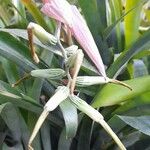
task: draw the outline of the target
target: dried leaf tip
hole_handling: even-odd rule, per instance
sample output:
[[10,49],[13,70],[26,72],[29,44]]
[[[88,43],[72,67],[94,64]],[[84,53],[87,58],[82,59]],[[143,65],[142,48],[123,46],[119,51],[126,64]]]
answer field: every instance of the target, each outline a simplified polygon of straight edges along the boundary
[[10,86],[15,87],[18,85],[24,80],[28,79],[30,76],[29,72],[28,74],[24,75],[22,78],[17,81],[15,82],[17,83],[14,83]]
[[125,83],[121,81],[114,79],[110,79],[110,81],[108,82],[112,83],[124,86],[125,87],[132,91],[133,90],[132,87]]

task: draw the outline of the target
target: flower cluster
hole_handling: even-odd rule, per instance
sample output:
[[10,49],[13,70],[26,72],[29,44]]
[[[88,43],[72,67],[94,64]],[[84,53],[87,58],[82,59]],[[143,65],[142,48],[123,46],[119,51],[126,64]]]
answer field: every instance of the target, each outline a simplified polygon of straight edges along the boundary
[[[57,88],[54,95],[47,102],[44,107],[44,111],[39,118],[36,124],[32,134],[29,140],[29,149],[32,149],[31,145],[33,140],[41,126],[43,122],[49,113],[55,109],[60,103],[67,99],[77,108],[83,112],[96,122],[102,125],[103,128],[111,135],[114,140],[122,150],[126,149],[117,136],[108,125],[104,120],[103,116],[96,110],[84,101],[74,94],[75,85],[83,87],[98,84],[104,84],[110,82],[120,84],[130,88],[125,84],[119,81],[113,79],[109,79],[106,75],[105,68],[101,57],[98,49],[91,33],[83,17],[80,13],[76,6],[70,4],[65,0],[43,0],[44,4],[41,11],[48,16],[56,20],[58,24],[57,33],[58,37],[57,38],[47,32],[38,25],[34,24],[35,23],[30,23],[28,27],[28,31],[30,43],[32,45],[33,43],[31,32],[34,33],[37,38],[44,44],[58,44],[58,45],[62,51],[62,55],[64,58],[65,67],[65,71],[59,68],[51,69],[46,69],[34,70],[28,75],[41,78],[57,79],[62,78],[66,76],[68,81],[67,85],[58,87]],[[90,76],[83,76],[81,77],[77,75],[79,71],[83,60],[84,55],[81,49],[78,49],[78,47],[73,45],[66,49],[63,47],[59,38],[61,26],[62,23],[66,28],[67,26],[67,31],[71,32],[71,36],[73,36],[87,54],[91,60],[95,65],[98,71],[100,76],[88,77]],[[34,47],[30,46],[31,50],[33,54],[33,58],[38,58],[35,52]]]
[[44,4],[45,3],[41,10],[43,13],[52,18],[64,24],[68,27],[75,39],[76,39],[83,49],[85,51],[97,68],[99,72],[102,76],[106,77],[106,75],[104,65],[98,49],[96,45],[92,35],[84,19],[77,8],[73,5],[71,5],[65,0],[44,0]]

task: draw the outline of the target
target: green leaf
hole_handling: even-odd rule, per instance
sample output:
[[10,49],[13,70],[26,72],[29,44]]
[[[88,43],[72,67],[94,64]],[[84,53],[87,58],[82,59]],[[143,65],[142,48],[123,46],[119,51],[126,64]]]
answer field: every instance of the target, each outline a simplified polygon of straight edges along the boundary
[[122,86],[118,85],[111,84],[107,84],[95,97],[92,104],[93,107],[112,106],[111,105],[121,104],[120,103],[130,99],[139,95],[146,92],[150,91],[150,76],[143,76],[145,77],[141,77],[125,81],[125,83],[131,86],[133,90],[131,91],[128,89]]
[[20,119],[20,123],[21,127],[20,126],[22,135],[21,139],[22,137],[22,142],[24,146],[24,148],[28,149],[27,148],[29,137],[29,131],[26,123],[24,117],[23,119],[23,115],[21,115],[21,112],[20,114],[18,110],[17,113],[18,111],[18,115]]
[[21,139],[21,129],[20,125],[21,126],[20,122],[19,117],[14,107],[11,103],[6,103],[1,105],[0,106],[0,116],[3,120],[5,123],[7,127],[10,132],[10,135],[8,136],[12,137],[12,138],[11,142],[13,146],[14,145],[15,148],[16,146],[16,150],[23,150],[23,147]]
[[140,38],[126,51],[125,51],[122,53],[121,54],[114,62],[107,71],[108,76],[112,78],[114,75],[118,73],[118,71],[121,71],[122,67],[135,55],[139,52],[140,52],[146,48],[150,48],[150,32],[145,33],[141,38]]
[[106,0],[97,0],[97,8],[98,14],[100,18],[100,23],[98,27],[99,27],[100,32],[104,31],[102,30],[106,28],[107,24],[107,14],[106,10],[107,12],[106,4],[107,6],[106,2],[107,4]]
[[[106,6],[105,1],[101,0],[93,0],[91,4],[91,0],[80,0],[78,1],[82,10],[84,16],[87,22],[87,24],[94,38],[100,52],[104,63],[106,65],[110,65],[112,59],[112,53],[108,47],[108,45],[106,41],[102,39],[102,38],[101,34],[104,29],[106,19],[104,15],[103,14],[107,13],[105,12]],[[102,12],[100,15],[100,8]],[[104,24],[101,22],[105,22]]]
[[17,0],[14,2],[15,1],[10,2],[10,4],[15,10],[14,9],[15,15],[15,23],[19,25],[21,29],[22,28],[26,26],[28,21],[26,20],[26,16],[25,7],[23,5],[20,1],[21,0]]
[[34,68],[38,68],[32,63],[31,59],[32,60],[29,52],[30,52],[28,48],[23,44],[15,38],[9,34],[5,32],[0,32],[0,55],[1,55],[6,58],[14,62],[19,66],[25,70],[28,71],[32,70]]
[[70,150],[71,142],[72,142],[72,138],[67,138],[66,136],[66,132],[65,128],[64,128],[61,133],[60,138],[59,136],[58,150]]
[[125,37],[126,47],[128,47],[132,45],[136,40],[139,36],[139,30],[138,30],[140,23],[140,17],[143,3],[142,5],[141,0],[126,0],[125,12],[127,12],[131,9],[135,7],[137,5],[139,6],[131,12],[131,13],[126,16],[125,17]]
[[[120,0],[110,0],[109,2],[110,4],[111,12],[110,14],[112,19],[113,25],[115,21],[117,22],[116,23],[115,27],[115,31],[117,40],[117,47],[116,47],[120,52],[123,48],[123,42],[121,30],[121,23],[122,22],[118,21],[115,20],[119,20],[118,19],[123,17],[121,17],[122,9],[122,5]],[[114,47],[115,47],[115,43],[112,38],[112,41],[114,44],[113,43]],[[111,33],[110,31],[109,34]]]
[[[121,22],[127,14],[128,15],[128,13],[132,12],[138,6],[137,4],[135,7],[132,8],[129,10],[127,12],[121,15],[119,18],[117,17],[114,22],[111,24],[103,31],[103,35],[105,39],[107,39],[114,29],[119,24],[119,22]],[[114,7],[116,7],[114,3]],[[117,16],[120,14],[117,14]],[[112,1],[113,4],[113,1]],[[116,2],[118,3],[117,1]],[[115,8],[114,8],[115,9]],[[118,13],[118,12],[117,12]]]
[[129,147],[134,145],[136,142],[141,141],[140,137],[141,139],[141,133],[138,131],[133,131],[135,132],[131,132],[124,136],[123,140],[122,141],[126,147],[126,148],[130,148]]
[[36,3],[31,0],[21,0],[21,1],[25,6],[27,9],[31,14],[39,25],[41,25],[43,28],[48,29],[49,29],[49,28],[46,23],[43,16],[42,15],[40,11],[36,5]]
[[150,95],[150,92],[146,93],[145,93],[134,98],[130,101],[128,101],[124,104],[117,108],[112,114],[118,114],[123,115],[134,116],[132,115],[136,116],[145,115],[150,115],[150,103],[149,99]]
[[[11,62],[11,61],[8,60],[3,57],[0,56],[0,60],[2,64],[2,66],[3,68],[8,81],[11,85],[17,81],[20,77],[19,76],[19,70],[16,65],[16,64]],[[24,88],[22,84],[19,84],[17,88],[19,88],[23,90],[24,92]]]
[[10,62],[6,59],[2,57],[0,57],[1,60],[0,60],[2,64],[4,70],[7,77],[7,79],[11,85],[12,84],[15,83],[15,82],[18,78],[18,72],[16,67],[15,64]]
[[[100,17],[98,11],[97,0],[93,0],[91,4],[91,1],[89,0],[85,0],[87,1],[82,0],[78,0],[79,3],[84,15],[88,25],[90,29],[94,36],[95,36],[96,33],[97,35],[98,30],[99,32],[100,27],[102,24],[100,20]],[[93,27],[94,24],[94,29]]]
[[89,118],[86,116],[85,115],[82,121],[82,123],[80,129],[78,140],[77,150],[84,150],[82,149],[90,150],[90,146],[92,129],[93,129],[92,126],[93,121]]
[[69,100],[70,99],[67,99],[64,101],[59,105],[61,109],[64,119],[66,128],[66,138],[73,138],[75,135],[77,130],[78,124],[78,120],[77,109],[73,106]]
[[143,133],[150,136],[150,116],[143,116],[137,117],[133,116],[135,117],[125,116],[121,116],[119,115],[117,116],[127,124]]
[[[13,88],[8,84],[4,82],[1,81],[0,84],[0,104],[2,103],[9,102],[13,103],[16,106],[24,109],[34,113],[39,114],[41,113],[43,109],[42,110],[42,105],[41,105],[35,101],[35,100],[28,96],[18,91],[18,88],[17,90]],[[59,127],[63,125],[63,122],[53,114],[52,114],[47,118],[52,121],[50,122],[55,125],[58,125]]]
[[41,140],[43,144],[42,143],[43,147],[43,150],[52,150],[51,147],[51,143],[50,130],[50,126],[48,121],[45,121],[45,122],[42,126],[40,130],[41,136]]
[[13,94],[21,96],[20,95],[20,94],[22,91],[16,88],[12,88],[9,84],[5,82],[0,80],[0,90],[1,90],[13,93]]
[[[26,40],[28,40],[27,30],[21,29],[0,29],[0,31],[6,32],[13,35],[17,36]],[[47,46],[43,44],[34,36],[34,43],[39,46],[45,49],[46,50],[53,52],[53,53],[58,55],[61,56],[62,56],[62,55],[60,50],[61,49],[56,46]]]
[[141,77],[139,76],[144,76],[148,75],[148,71],[146,66],[142,60],[134,60],[133,64],[134,70],[134,78]]
[[[40,67],[44,69],[46,66],[41,61],[38,65],[33,64],[31,57],[30,50],[21,42],[15,38],[11,35],[5,32],[0,31],[0,55],[1,55],[6,58],[13,62],[18,66],[24,70],[24,71],[29,72],[34,69],[36,69],[40,68]],[[48,89],[48,85],[50,85],[47,83],[45,84],[44,85],[44,90]],[[50,87],[49,89],[51,89]]]
[[[29,92],[28,92],[31,97],[36,101],[34,102],[38,102],[39,104],[40,94],[41,96],[41,91],[43,83],[43,80],[41,79],[35,79],[33,83],[33,87],[32,85],[31,90],[29,87],[27,88],[30,89]],[[32,132],[32,130],[33,130],[38,118],[38,116],[31,112],[29,112],[28,115],[28,126],[30,131]],[[40,133],[38,133],[34,141],[33,140],[33,144],[32,144],[35,149],[40,150],[41,150],[41,142]]]
[[42,109],[41,108],[39,104],[39,107],[37,102],[37,105],[34,101],[24,100],[26,99],[22,100],[22,97],[6,91],[0,90],[0,103],[8,102],[12,102],[13,104],[17,106],[25,109],[36,113],[40,113]]
[[[36,116],[34,113],[30,112],[28,114],[28,119],[27,123],[30,133],[32,133],[37,120],[38,120],[37,114]],[[40,135],[40,133],[38,132],[32,144],[32,145],[34,148],[34,149],[38,150],[42,150],[41,146],[42,148],[41,144]]]
[[148,50],[144,50],[140,52],[132,58],[136,59],[139,59],[150,55],[150,49]]

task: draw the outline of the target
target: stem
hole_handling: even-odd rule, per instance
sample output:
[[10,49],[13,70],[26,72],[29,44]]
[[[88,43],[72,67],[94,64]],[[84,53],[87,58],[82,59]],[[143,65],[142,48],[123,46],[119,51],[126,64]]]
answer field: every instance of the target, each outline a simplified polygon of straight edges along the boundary
[[66,66],[66,62],[68,58],[65,50],[61,43],[60,38],[61,22],[58,22],[58,24],[55,35],[57,38],[58,44],[62,52],[63,57],[64,57],[65,65],[65,69],[68,79],[68,83],[67,85],[69,88],[72,80],[71,76],[69,72],[69,68]]
[[69,88],[72,80],[71,76],[69,72],[69,69],[66,65],[67,55],[64,48],[63,47],[60,41],[61,40],[58,40],[58,44],[62,51],[63,57],[64,57],[65,65],[65,69],[68,79],[68,83],[67,85]]
[[105,130],[109,135],[110,133],[110,135],[114,140],[120,149],[121,150],[126,150],[125,146],[124,146],[118,137],[113,131],[110,127],[105,121],[106,120],[100,119],[98,123],[102,124],[101,125]]
[[28,79],[31,75],[30,74],[26,74],[26,75],[22,77],[22,78],[17,81],[15,82],[17,83],[12,84],[12,87],[14,87],[18,85],[24,80]]
[[28,149],[31,150],[33,149],[31,145],[40,128],[41,128],[41,126],[45,120],[49,113],[47,110],[48,109],[44,109],[39,118],[34,128],[29,140],[28,145]]

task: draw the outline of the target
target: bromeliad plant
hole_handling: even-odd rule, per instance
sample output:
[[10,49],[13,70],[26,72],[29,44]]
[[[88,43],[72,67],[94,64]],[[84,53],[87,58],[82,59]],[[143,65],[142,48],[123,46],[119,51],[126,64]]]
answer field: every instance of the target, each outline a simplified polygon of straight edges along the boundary
[[[59,149],[62,149],[61,145],[65,145],[65,149],[70,147],[70,137],[73,138],[75,134],[80,135],[80,139],[78,139],[78,149],[84,149],[82,145],[89,148],[91,146],[82,143],[83,133],[91,135],[88,138],[91,144],[100,141],[105,142],[105,144],[100,144],[102,149],[112,148],[112,143],[109,137],[107,139],[105,134],[95,122],[101,125],[104,129],[114,140],[121,150],[127,149],[110,127],[115,128],[117,125],[117,130],[120,131],[126,126],[120,122],[119,123],[115,116],[111,117],[117,112],[121,112],[136,104],[131,102],[129,107],[125,101],[145,92],[149,92],[149,76],[123,82],[114,79],[114,76],[117,76],[125,63],[135,55],[136,51],[141,51],[143,48],[147,50],[150,35],[146,34],[139,41],[135,42],[138,37],[139,14],[140,12],[132,14],[133,10],[141,10],[144,2],[140,2],[137,4],[126,1],[125,11],[125,15],[121,16],[117,7],[118,6],[122,6],[120,2],[114,1],[104,2],[110,10],[106,14],[102,11],[102,12],[105,17],[100,16],[105,20],[102,25],[97,19],[96,23],[92,14],[98,14],[95,12],[87,13],[85,8],[97,6],[95,10],[99,9],[103,10],[103,8],[98,8],[99,1],[94,1],[92,5],[89,1],[85,2],[79,0],[78,4],[80,7],[79,9],[74,5],[69,4],[66,0],[43,0],[42,8],[41,11],[49,18],[46,19],[50,25],[47,25],[40,12],[33,1],[29,0],[21,0],[38,24],[25,22],[25,17],[24,6],[20,3],[22,9],[18,9],[22,16],[17,20],[17,14],[15,17],[16,21],[23,27],[27,26],[27,33],[17,29],[2,29],[0,32],[0,53],[7,58],[7,48],[10,52],[13,48],[19,52],[14,51],[13,55],[8,55],[8,59],[16,61],[18,65],[22,66],[24,71],[27,72],[25,76],[16,82],[13,82],[17,79],[11,80],[12,86],[19,89],[12,89],[11,94],[10,91],[11,87],[7,86],[3,83],[0,83],[3,88],[0,93],[4,101],[4,96],[11,97],[14,103],[18,106],[24,109],[35,113],[43,111],[35,125],[35,124],[34,120],[30,129],[32,133],[29,139],[27,139],[24,145],[25,149],[33,149],[32,144],[35,149],[39,149],[36,143],[43,143],[40,149],[50,149],[44,139],[47,129],[43,132],[41,131],[41,138],[42,142],[37,142],[38,132],[46,118],[50,119],[53,123],[57,117],[53,117],[53,112],[59,105],[61,109],[65,120],[66,130],[63,130],[60,136]],[[110,63],[104,59],[104,51],[102,52],[102,59],[94,39],[103,40],[103,49],[105,46],[106,55],[109,57],[111,49],[106,46],[106,41],[119,50],[123,47],[122,41],[122,37],[120,37],[120,23],[122,20],[125,16],[125,23],[126,37],[125,50],[114,63],[110,67]],[[22,92],[22,81],[28,82],[28,80],[24,81],[24,79],[28,79],[31,77],[36,77],[32,90],[30,86],[25,87],[25,92]],[[135,14],[135,25],[133,36],[136,35],[135,39],[131,38],[126,32],[131,29],[128,20],[132,19]],[[8,41],[1,37],[11,38],[4,32],[10,32],[15,36],[20,36],[20,41],[15,40],[16,37],[11,37],[13,39],[12,49],[9,50],[11,42],[6,44],[2,44]],[[30,58],[27,47],[22,44],[16,46],[18,42],[23,43],[25,39],[29,40],[29,46],[34,63]],[[45,49],[50,49],[50,54],[45,52],[37,51],[42,54],[39,60],[36,50],[38,50],[37,45]],[[95,86],[108,83],[113,83],[123,85],[124,87],[112,84],[110,84],[100,88],[100,92],[97,94]],[[115,29],[115,35],[118,41],[117,46],[108,39],[114,34],[114,27]],[[39,103],[37,103],[32,99],[39,99],[40,95],[44,102],[44,111]],[[130,120],[133,118],[118,116],[124,121],[131,125]],[[94,121],[88,123],[86,118],[82,112],[88,116]],[[87,61],[85,56],[86,54],[95,67],[94,67]],[[76,117],[77,113],[76,108],[80,110],[78,122]],[[13,2],[14,11],[16,15],[17,4]],[[108,66],[108,71],[106,76],[104,62]],[[111,25],[103,31],[107,19],[107,23]],[[118,104],[122,106],[118,106],[102,108],[102,106],[108,106],[115,105]],[[26,54],[18,55],[24,51],[20,51],[20,47],[25,50]],[[78,10],[82,9],[85,20]],[[92,32],[92,35],[85,21],[86,19]],[[118,20],[113,24],[110,23],[114,18]],[[78,127],[81,134],[77,132],[77,124],[82,125]],[[92,134],[94,130],[98,131],[98,135]],[[95,25],[94,29],[90,25],[91,21]],[[139,27],[140,32],[144,32],[142,26]],[[50,30],[54,30],[55,34],[50,34]],[[76,42],[80,45],[81,49],[76,46]],[[51,60],[51,68],[47,65]],[[137,88],[136,84],[144,85]],[[8,65],[4,59],[3,65]],[[102,140],[96,139],[95,141],[95,137],[100,137]],[[40,91],[44,92],[44,96],[40,94]],[[93,101],[90,98],[96,95]],[[5,108],[9,107],[10,104],[6,104]],[[56,122],[61,126],[59,119]],[[142,120],[145,118],[137,118],[137,120]],[[7,66],[5,70],[7,72],[9,70]],[[127,147],[129,145],[124,141],[123,141]],[[97,30],[100,25],[101,31]],[[149,53],[146,51],[142,56]],[[59,55],[55,57],[52,53]],[[94,108],[101,107],[101,109],[94,109]],[[85,71],[88,75],[84,76]],[[123,134],[118,134],[120,138],[122,135]],[[131,67],[132,66],[128,66],[129,71]],[[94,11],[93,7],[90,11]],[[56,23],[56,27],[52,26]],[[3,91],[6,87],[7,91]],[[74,123],[70,123],[73,119]],[[65,143],[68,139],[69,143]],[[111,9],[112,14],[109,14]],[[91,19],[87,16],[92,16]],[[26,90],[29,95],[26,95]],[[91,130],[86,131],[86,128]],[[48,19],[53,18],[51,21]],[[47,115],[51,112],[50,116]],[[94,93],[92,90],[94,87]],[[81,99],[87,99],[85,101]],[[146,100],[144,103],[148,103]],[[20,104],[25,101],[22,105]],[[3,20],[5,23],[5,18]],[[104,64],[102,60],[103,57]],[[139,100],[139,105],[141,104]],[[126,138],[131,138],[130,136]],[[16,98],[17,102],[15,103]],[[33,131],[34,124],[35,126]]]
[[[61,86],[57,87],[55,94],[51,97],[45,105],[44,110],[38,120],[36,124],[32,134],[29,140],[29,146],[28,144],[29,149],[32,149],[31,144],[42,124],[45,119],[49,113],[49,112],[54,110],[61,102],[68,98],[69,98],[74,105],[80,110],[86,114],[95,121],[101,124],[104,128],[112,137],[118,145],[121,150],[125,150],[126,149],[119,139],[116,135],[104,120],[103,116],[96,110],[89,105],[77,96],[73,95],[76,82],[77,78],[80,84],[84,85],[88,82],[95,84],[92,80],[96,77],[91,77],[89,81],[83,79],[87,77],[77,77],[79,71],[82,64],[83,59],[84,55],[81,49],[76,49],[71,51],[75,52],[69,55],[70,51],[67,52],[61,43],[60,38],[61,24],[62,22],[64,26],[69,34],[69,36],[73,34],[76,39],[80,44],[94,63],[102,77],[97,77],[97,78],[101,80],[97,80],[96,84],[107,83],[109,82],[118,83],[132,89],[126,84],[113,79],[109,79],[106,75],[103,63],[97,47],[95,43],[91,33],[86,24],[84,20],[76,7],[77,6],[70,5],[67,1],[63,0],[51,0],[49,1],[44,1],[45,3],[42,9],[43,12],[51,17],[55,18],[58,22],[58,27],[54,36],[45,31],[42,27],[34,23],[30,23],[27,28],[28,32],[29,43],[33,60],[37,63],[39,63],[39,59],[35,51],[33,44],[33,34],[45,45],[51,44],[55,44],[57,43],[61,50],[64,61],[65,71],[65,75],[63,70],[59,69],[35,70],[30,73],[31,76],[53,79],[58,79],[58,77],[66,75],[68,79],[68,82],[66,86]],[[73,68],[73,72],[70,75],[70,69]],[[13,86],[17,85],[22,79],[17,82]],[[28,75],[23,78],[24,80]]]
[[[73,94],[74,92],[76,81],[82,85],[85,85],[89,83],[91,84],[89,85],[109,83],[107,82],[117,83],[127,87],[131,89],[128,85],[122,82],[113,79],[109,79],[106,74],[102,60],[97,47],[92,36],[92,35],[83,18],[76,7],[76,6],[70,4],[65,0],[52,0],[48,1],[44,1],[44,5],[41,10],[47,15],[57,20],[58,27],[54,36],[45,31],[42,27],[34,23],[30,23],[27,28],[30,48],[33,59],[36,63],[39,63],[39,59],[35,51],[33,43],[33,34],[45,45],[51,44],[55,44],[57,43],[61,50],[64,61],[65,75],[63,70],[59,69],[35,70],[30,73],[31,76],[46,78],[53,79],[58,79],[58,77],[66,75],[68,79],[66,86],[61,86],[57,87],[55,94],[51,97],[45,105],[44,110],[38,120],[36,124],[32,134],[29,140],[29,146],[28,144],[29,149],[33,149],[31,146],[32,142],[40,128],[43,122],[48,115],[50,111],[52,111],[63,101],[68,98],[77,108],[86,114],[96,122],[100,123],[105,130],[109,133],[118,145],[121,150],[125,150],[126,149],[117,136],[112,130],[109,126],[104,120],[103,116],[96,110],[89,105],[77,96]],[[84,55],[82,50],[78,49],[72,50],[74,52],[72,53],[69,51],[67,52],[61,43],[60,38],[60,34],[62,23],[67,32],[67,37],[69,33],[69,39],[73,35],[83,48],[90,58],[93,61],[102,77],[77,77],[79,71],[82,64],[83,59]],[[27,77],[28,75],[13,85],[13,86],[17,85],[21,81]],[[70,74],[70,69],[73,68],[72,74]],[[96,78],[97,82],[92,80]],[[90,79],[87,82],[86,78]]]

